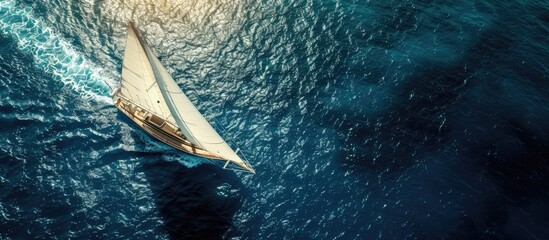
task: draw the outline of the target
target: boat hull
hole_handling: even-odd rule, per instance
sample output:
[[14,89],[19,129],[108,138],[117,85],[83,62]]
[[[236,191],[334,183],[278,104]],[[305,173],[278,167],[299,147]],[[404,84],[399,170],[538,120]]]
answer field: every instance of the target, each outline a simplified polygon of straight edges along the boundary
[[116,94],[113,97],[114,104],[117,108],[134,122],[141,128],[154,138],[176,149],[189,154],[216,160],[228,161],[212,154],[189,142],[181,132],[177,125],[170,122],[154,114],[122,97]]

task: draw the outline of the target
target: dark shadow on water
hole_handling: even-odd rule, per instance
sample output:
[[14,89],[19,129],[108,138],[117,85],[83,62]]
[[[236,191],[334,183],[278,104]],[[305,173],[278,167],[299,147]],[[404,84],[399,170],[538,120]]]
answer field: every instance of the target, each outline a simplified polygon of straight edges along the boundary
[[155,197],[158,212],[165,222],[164,226],[172,239],[221,239],[227,235],[227,231],[233,226],[232,221],[233,216],[241,206],[241,183],[234,173],[229,172],[211,164],[205,164],[192,168],[188,168],[178,162],[174,162],[157,159],[145,161],[142,166]]
[[[453,148],[454,140],[451,134],[454,130],[454,117],[461,112],[460,108],[463,103],[468,101],[467,97],[470,90],[475,88],[479,85],[491,83],[498,79],[484,79],[478,72],[494,68],[494,65],[506,63],[496,59],[502,59],[505,52],[513,46],[513,41],[510,37],[499,31],[500,26],[498,25],[480,32],[478,37],[466,51],[452,62],[443,64],[435,62],[425,62],[417,66],[414,73],[394,90],[395,99],[386,111],[371,114],[367,114],[360,110],[360,106],[368,106],[358,101],[353,109],[341,108],[321,104],[313,111],[319,114],[323,113],[326,117],[312,119],[320,125],[338,130],[341,147],[339,157],[341,163],[344,167],[357,171],[366,171],[387,176],[399,176],[401,172],[411,167],[425,154],[438,151],[446,151],[446,148]],[[355,96],[368,93],[354,92]],[[346,116],[343,121],[341,116]]]

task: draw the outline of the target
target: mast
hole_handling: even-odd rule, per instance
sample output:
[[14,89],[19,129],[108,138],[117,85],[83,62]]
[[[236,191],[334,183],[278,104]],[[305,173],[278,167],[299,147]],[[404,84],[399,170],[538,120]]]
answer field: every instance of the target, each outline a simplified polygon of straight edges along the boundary
[[152,68],[145,51],[140,42],[135,31],[131,31],[129,30],[127,34],[126,45],[124,54],[121,78],[120,94],[131,101],[145,108],[149,111],[171,122],[175,122],[164,100],[157,83]]
[[244,160],[238,156],[236,152],[232,149],[203,116],[183,92],[172,77],[140,35],[133,22],[130,22],[128,32],[132,31],[135,35],[140,44],[141,48],[146,56],[151,72],[155,83],[151,85],[158,89],[163,101],[158,101],[157,104],[163,103],[169,111],[169,116],[177,125],[190,142],[216,156],[222,159],[229,161],[246,170],[255,173],[252,167]]

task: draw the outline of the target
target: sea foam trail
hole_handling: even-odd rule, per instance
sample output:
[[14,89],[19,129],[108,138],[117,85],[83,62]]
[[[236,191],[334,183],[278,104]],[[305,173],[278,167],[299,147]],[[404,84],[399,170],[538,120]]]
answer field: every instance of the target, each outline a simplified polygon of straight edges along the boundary
[[104,77],[105,71],[95,65],[84,57],[45,23],[33,15],[32,8],[28,7],[21,8],[12,1],[8,0],[0,0],[0,30],[5,34],[13,37],[17,42],[18,47],[23,51],[29,53],[33,56],[36,65],[48,73],[53,74],[55,79],[62,81],[65,85],[77,91],[80,95],[102,101],[108,101],[110,89],[105,82],[109,80]]

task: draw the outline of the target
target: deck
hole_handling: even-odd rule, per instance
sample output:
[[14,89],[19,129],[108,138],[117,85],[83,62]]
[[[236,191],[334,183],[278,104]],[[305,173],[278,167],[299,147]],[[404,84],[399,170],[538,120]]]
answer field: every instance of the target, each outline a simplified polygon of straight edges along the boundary
[[154,114],[139,106],[116,94],[113,98],[116,107],[119,109],[140,127],[152,136],[170,146],[186,153],[215,160],[221,160],[226,161],[226,160],[212,154],[188,141],[177,125],[166,120],[159,116]]

